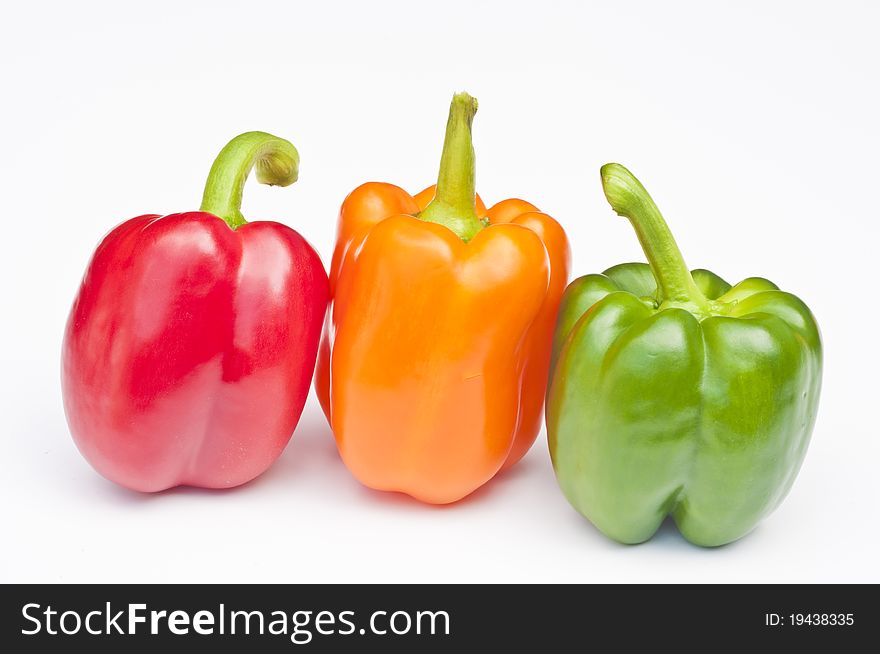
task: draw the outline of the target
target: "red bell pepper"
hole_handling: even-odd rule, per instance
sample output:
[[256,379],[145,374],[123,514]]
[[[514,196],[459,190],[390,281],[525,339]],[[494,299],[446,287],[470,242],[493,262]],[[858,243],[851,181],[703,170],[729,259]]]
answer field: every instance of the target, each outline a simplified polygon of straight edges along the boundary
[[328,278],[317,253],[297,232],[277,222],[246,222],[240,211],[243,185],[255,164],[259,182],[286,187],[298,178],[298,153],[289,142],[259,131],[236,136],[218,155],[208,178],[200,211],[161,216],[150,214],[128,220],[111,231],[98,246],[86,271],[67,324],[62,353],[62,386],[66,415],[76,446],[100,474],[128,488],[150,492],[181,485],[223,489],[244,483],[264,472],[282,452],[299,420],[311,380],[328,297]]

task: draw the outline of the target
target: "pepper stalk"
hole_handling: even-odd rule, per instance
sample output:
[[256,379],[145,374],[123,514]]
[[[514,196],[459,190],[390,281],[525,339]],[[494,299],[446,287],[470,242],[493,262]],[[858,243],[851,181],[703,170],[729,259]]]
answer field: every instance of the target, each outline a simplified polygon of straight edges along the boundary
[[243,189],[251,170],[256,166],[256,176],[259,183],[285,187],[298,180],[299,155],[295,147],[288,141],[264,132],[252,131],[236,136],[221,150],[214,162],[208,176],[200,210],[221,217],[233,230],[247,222],[241,212]]
[[708,315],[711,311],[709,301],[697,287],[672,234],[654,201],[640,182],[630,171],[620,164],[610,163],[601,167],[603,190],[608,201],[617,214],[627,218],[633,226],[657,283],[659,308],[680,307],[698,315]]
[[476,213],[475,164],[475,154],[472,142],[472,123],[478,107],[477,100],[463,92],[454,94],[450,107],[437,184],[434,198],[417,217],[423,220],[444,225],[457,234],[463,241],[468,242],[485,226]]

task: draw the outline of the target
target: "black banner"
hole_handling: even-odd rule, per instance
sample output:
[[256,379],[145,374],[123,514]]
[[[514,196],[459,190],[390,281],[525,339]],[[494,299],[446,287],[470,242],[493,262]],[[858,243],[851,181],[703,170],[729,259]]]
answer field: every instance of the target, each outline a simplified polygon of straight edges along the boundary
[[190,651],[203,645],[214,651],[282,652],[287,651],[447,651],[461,646],[542,650],[562,645],[593,650],[605,643],[626,652],[634,645],[672,646],[688,651],[734,645],[782,644],[809,640],[812,645],[842,645],[861,642],[877,633],[877,605],[873,586],[812,585],[768,586],[740,585],[515,585],[504,586],[418,585],[136,585],[3,585],[0,643],[7,652],[58,651],[71,646],[87,646],[89,653],[161,648],[163,652]]

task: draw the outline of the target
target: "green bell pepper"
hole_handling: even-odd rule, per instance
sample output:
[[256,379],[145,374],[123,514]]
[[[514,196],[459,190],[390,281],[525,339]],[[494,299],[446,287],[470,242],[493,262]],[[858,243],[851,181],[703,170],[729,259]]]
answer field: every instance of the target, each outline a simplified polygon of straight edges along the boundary
[[626,168],[610,163],[600,170],[605,194],[614,211],[631,221],[649,262],[620,265],[573,281],[563,296],[555,335],[546,415],[550,450],[559,485],[570,503],[609,537],[627,544],[647,541],[670,514],[685,538],[701,546],[718,546],[742,537],[780,504],[792,485],[806,453],[816,415],[821,383],[822,345],[816,320],[802,301],[763,278],[752,277],[732,286],[708,270],[689,271],[663,217],[642,185]]

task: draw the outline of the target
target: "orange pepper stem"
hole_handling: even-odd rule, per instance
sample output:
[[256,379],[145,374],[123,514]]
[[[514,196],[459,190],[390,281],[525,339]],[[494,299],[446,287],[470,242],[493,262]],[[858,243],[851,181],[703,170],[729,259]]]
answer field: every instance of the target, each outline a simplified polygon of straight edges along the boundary
[[475,200],[475,156],[472,140],[472,122],[478,106],[477,100],[466,93],[458,93],[453,96],[450,108],[435,195],[433,199],[418,217],[423,220],[444,225],[454,232],[465,242],[469,241],[485,226],[477,216]]

